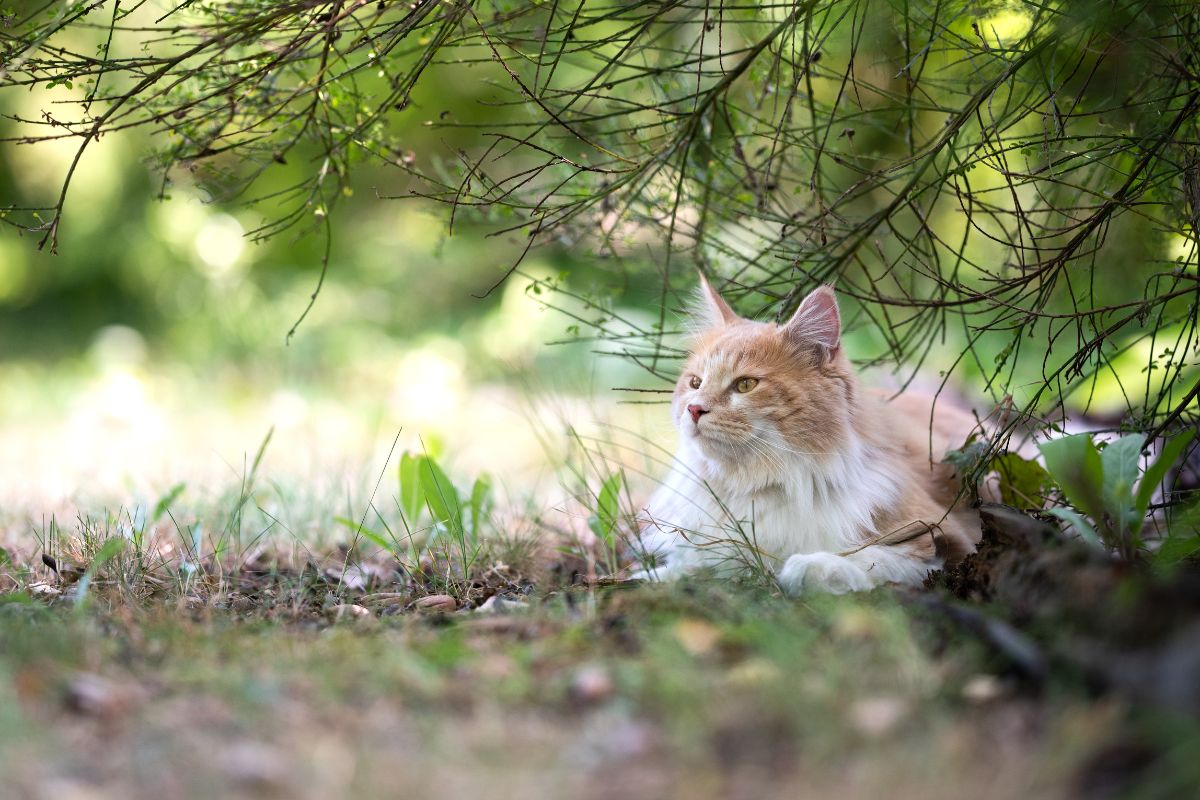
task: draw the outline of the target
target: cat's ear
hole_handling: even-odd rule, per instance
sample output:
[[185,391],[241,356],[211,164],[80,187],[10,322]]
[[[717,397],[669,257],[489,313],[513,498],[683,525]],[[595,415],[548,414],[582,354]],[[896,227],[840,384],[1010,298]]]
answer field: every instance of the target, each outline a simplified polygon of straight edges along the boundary
[[825,285],[817,288],[807,295],[793,316],[783,327],[784,332],[796,343],[803,346],[815,346],[822,357],[829,360],[840,350],[840,317],[836,297],[832,287]]
[[699,274],[700,283],[697,293],[697,302],[694,309],[697,316],[704,325],[709,328],[727,325],[737,322],[739,318],[736,313],[716,290],[709,283],[704,274]]

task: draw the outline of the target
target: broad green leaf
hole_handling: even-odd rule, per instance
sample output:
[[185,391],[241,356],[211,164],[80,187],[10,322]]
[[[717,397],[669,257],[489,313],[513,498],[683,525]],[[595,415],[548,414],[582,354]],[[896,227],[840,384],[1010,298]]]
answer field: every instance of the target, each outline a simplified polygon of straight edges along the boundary
[[420,514],[422,507],[422,494],[421,481],[419,475],[419,466],[423,457],[405,451],[401,457],[399,468],[400,508],[408,521],[415,521]]
[[1140,434],[1130,434],[1109,443],[1100,454],[1103,471],[1103,499],[1105,508],[1111,519],[1117,522],[1119,529],[1138,532],[1142,521],[1133,503],[1133,488],[1138,472],[1138,462],[1146,438]]
[[1038,444],[1045,461],[1047,470],[1063,491],[1068,501],[1078,509],[1093,518],[1099,518],[1104,514],[1103,492],[1104,484],[1103,467],[1100,455],[1089,434],[1076,434],[1055,439]]
[[1018,508],[1040,507],[1042,498],[1051,484],[1050,474],[1035,460],[1026,459],[1015,453],[1005,453],[993,460],[992,467],[999,472],[1001,499],[1005,504]]
[[1168,517],[1167,523],[1170,536],[1182,536],[1200,534],[1200,501],[1196,501],[1185,508],[1174,508]]
[[1081,537],[1093,544],[1103,546],[1101,539],[1090,522],[1081,515],[1073,510],[1059,507],[1047,510],[1047,513],[1069,523]]
[[1173,509],[1168,518],[1168,534],[1154,554],[1154,563],[1157,568],[1169,569],[1200,551],[1200,502],[1194,502],[1189,507]]
[[1143,475],[1136,494],[1135,504],[1140,516],[1144,517],[1147,512],[1154,493],[1164,478],[1168,470],[1179,458],[1185,449],[1195,436],[1195,430],[1187,430],[1179,434],[1165,444],[1159,456],[1147,469]]
[[623,475],[620,471],[612,474],[604,481],[598,494],[597,509],[596,516],[600,534],[607,545],[611,547],[614,541],[613,536],[619,519],[620,509],[619,505],[620,493],[623,483]]
[[425,456],[420,458],[418,468],[423,496],[426,505],[433,515],[435,521],[447,524],[452,530],[459,532],[462,528],[462,509],[456,489],[444,472],[431,457]]
[[1200,535],[1195,534],[1188,536],[1171,536],[1162,541],[1161,545],[1154,555],[1154,565],[1159,568],[1171,568],[1200,551]]
[[380,534],[367,528],[364,526],[347,518],[338,516],[334,518],[336,522],[351,530],[353,532],[362,536],[378,546],[389,552],[394,552],[394,543],[389,543],[389,541]]
[[491,479],[485,474],[477,477],[472,488],[470,503],[471,527],[471,533],[473,537],[478,538],[481,520],[486,517],[491,500]]

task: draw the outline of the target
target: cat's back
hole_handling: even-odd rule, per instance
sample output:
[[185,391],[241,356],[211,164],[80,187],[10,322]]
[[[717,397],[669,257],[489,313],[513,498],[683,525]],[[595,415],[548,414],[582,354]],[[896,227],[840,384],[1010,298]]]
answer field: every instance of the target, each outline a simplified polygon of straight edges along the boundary
[[918,392],[906,392],[896,395],[877,389],[871,389],[867,392],[874,400],[879,413],[884,416],[887,430],[903,442],[912,459],[929,464],[930,460],[935,464],[941,462],[948,451],[961,448],[972,434],[980,431],[980,426],[973,414],[949,400]]

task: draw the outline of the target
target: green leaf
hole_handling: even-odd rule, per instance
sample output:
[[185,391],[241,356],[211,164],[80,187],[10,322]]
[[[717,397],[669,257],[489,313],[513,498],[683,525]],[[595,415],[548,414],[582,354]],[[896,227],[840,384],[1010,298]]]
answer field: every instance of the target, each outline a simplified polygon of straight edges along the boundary
[[1059,507],[1047,510],[1047,513],[1071,524],[1080,536],[1091,543],[1103,547],[1103,542],[1089,521],[1073,510]]
[[1167,525],[1170,536],[1200,535],[1200,500],[1184,508],[1177,508],[1172,510],[1167,520]]
[[489,477],[485,474],[477,477],[472,488],[470,503],[471,529],[472,536],[478,539],[481,519],[485,517],[490,507],[492,483]]
[[1170,568],[1175,566],[1200,551],[1200,535],[1187,536],[1171,536],[1164,540],[1154,556],[1155,567],[1161,568]]
[[1138,463],[1146,438],[1140,434],[1130,434],[1109,443],[1100,454],[1103,472],[1103,492],[1102,497],[1106,511],[1117,524],[1120,530],[1137,532],[1141,526],[1142,520],[1133,504],[1132,490],[1138,474]]
[[402,512],[408,520],[413,521],[419,517],[423,503],[419,468],[420,462],[423,457],[406,452],[401,457],[399,468],[400,508]]
[[1140,516],[1144,517],[1147,512],[1154,493],[1164,478],[1168,470],[1179,458],[1184,450],[1194,437],[1196,432],[1192,430],[1187,430],[1179,434],[1165,444],[1159,456],[1147,469],[1143,475],[1135,499],[1135,504]]
[[455,532],[462,532],[462,509],[456,489],[444,472],[430,456],[420,457],[418,468],[424,501],[436,521],[446,524]]
[[1154,554],[1154,564],[1156,568],[1169,570],[1183,561],[1200,552],[1200,502],[1195,502],[1186,508],[1174,509],[1168,518],[1168,534]]
[[347,518],[338,516],[333,519],[338,523],[367,539],[378,546],[389,552],[394,552],[394,543],[390,543],[387,539],[380,534],[367,528],[366,527]]
[[1090,434],[1076,434],[1040,443],[1039,448],[1045,460],[1047,471],[1063,491],[1068,501],[1079,510],[1095,519],[1102,517],[1104,511],[1103,494],[1104,484],[1103,467],[1100,455],[1093,442]]
[[1035,460],[1022,458],[1018,453],[1005,453],[992,460],[992,468],[999,472],[1000,480],[1001,501],[1016,508],[1040,507],[1042,498],[1052,482],[1049,473]]
[[182,494],[186,487],[186,482],[180,482],[175,485],[164,495],[159,499],[154,508],[153,514],[148,521],[152,523],[156,521],[162,517]]
[[619,499],[621,489],[623,485],[623,473],[617,472],[612,474],[604,481],[598,494],[597,509],[596,516],[599,534],[610,549],[614,543],[614,534],[620,515]]

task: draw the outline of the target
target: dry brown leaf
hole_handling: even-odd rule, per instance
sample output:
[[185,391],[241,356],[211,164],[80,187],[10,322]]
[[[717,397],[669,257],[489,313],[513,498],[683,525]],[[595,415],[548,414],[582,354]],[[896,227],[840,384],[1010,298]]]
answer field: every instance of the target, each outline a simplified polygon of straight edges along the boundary
[[443,594],[437,594],[428,596],[418,599],[413,605],[420,610],[428,612],[439,612],[444,613],[456,611],[458,604],[453,597]]

